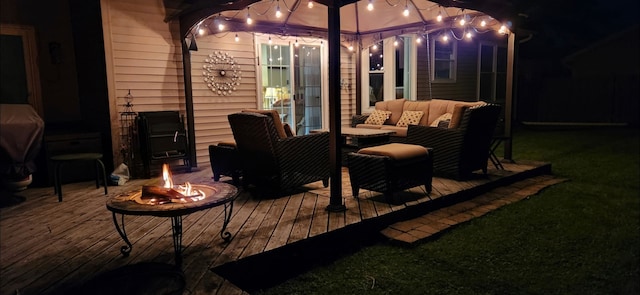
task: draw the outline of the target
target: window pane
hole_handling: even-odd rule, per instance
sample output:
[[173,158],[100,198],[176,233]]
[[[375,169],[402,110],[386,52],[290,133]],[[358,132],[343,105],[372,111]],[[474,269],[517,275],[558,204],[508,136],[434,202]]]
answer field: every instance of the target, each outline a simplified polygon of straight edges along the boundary
[[395,46],[396,50],[396,98],[404,98],[404,90],[405,70],[405,56],[404,43],[400,37],[396,42],[397,45]]
[[384,42],[380,41],[379,42],[370,47],[369,60],[370,71],[379,71],[384,69],[383,64],[383,43]]
[[435,67],[434,74],[435,79],[450,79],[451,77],[451,71],[450,61],[448,61],[436,60],[434,66]]
[[383,81],[384,73],[369,73],[369,98],[370,106],[374,106],[377,101],[383,101]]
[[445,41],[435,40],[433,43],[434,48],[433,61],[433,80],[455,80],[455,42],[450,40],[451,41]]
[[319,46],[306,45],[302,46],[294,47],[294,72],[296,89],[295,100],[295,126],[296,134],[300,135],[307,134],[312,130],[322,128],[321,82],[322,82],[320,63],[321,50]]

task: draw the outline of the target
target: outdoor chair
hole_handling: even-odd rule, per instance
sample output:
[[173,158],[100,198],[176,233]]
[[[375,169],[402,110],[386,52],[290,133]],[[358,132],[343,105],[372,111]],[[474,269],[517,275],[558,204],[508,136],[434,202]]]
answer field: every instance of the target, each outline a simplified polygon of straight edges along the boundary
[[299,136],[288,136],[282,129],[282,122],[274,122],[273,116],[257,113],[245,112],[230,114],[228,118],[236,144],[242,170],[242,183],[244,187],[254,185],[261,196],[269,196],[286,191],[290,191],[305,184],[322,180],[325,187],[327,186],[330,174],[329,151],[329,132],[322,132]]
[[454,179],[461,180],[470,178],[475,170],[482,170],[486,175],[491,142],[501,109],[500,105],[490,104],[475,106],[465,109],[460,125],[455,128],[446,128],[412,125],[408,127],[406,143],[421,145],[433,149],[433,163],[434,175]]

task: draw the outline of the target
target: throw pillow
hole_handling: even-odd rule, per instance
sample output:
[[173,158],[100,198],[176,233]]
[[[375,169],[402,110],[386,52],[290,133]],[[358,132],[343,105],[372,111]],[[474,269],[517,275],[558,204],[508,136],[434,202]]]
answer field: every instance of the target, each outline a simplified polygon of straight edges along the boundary
[[452,117],[452,114],[450,113],[445,113],[439,117],[430,124],[431,127],[439,127],[440,122],[443,121],[450,121]]
[[364,123],[366,124],[379,125],[383,125],[386,120],[390,117],[391,113],[391,111],[374,110],[365,121]]
[[396,126],[401,127],[406,127],[409,125],[418,125],[418,124],[424,113],[423,111],[404,111],[396,125]]

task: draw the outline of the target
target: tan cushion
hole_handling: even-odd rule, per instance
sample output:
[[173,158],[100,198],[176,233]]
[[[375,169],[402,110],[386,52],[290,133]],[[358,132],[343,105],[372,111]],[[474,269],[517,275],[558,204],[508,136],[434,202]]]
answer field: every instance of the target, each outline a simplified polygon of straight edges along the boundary
[[454,128],[458,128],[461,122],[464,112],[471,106],[461,104],[457,104],[454,108],[449,126],[448,128],[452,129]]
[[232,140],[227,140],[229,141],[221,141],[216,145],[221,146],[222,146],[235,147],[233,148],[237,147],[236,144],[236,142]]
[[430,101],[426,100],[421,100],[423,101],[405,101],[403,108],[403,111],[422,111],[423,115],[418,124],[419,125],[428,126],[429,121],[428,120],[429,107]]
[[396,126],[401,127],[406,127],[409,125],[418,125],[418,124],[424,113],[423,111],[403,111],[403,112],[400,119],[399,120],[396,124]]
[[406,137],[407,135],[408,127],[400,127],[392,125],[382,125],[380,129],[383,130],[390,130],[396,132],[391,136],[402,137]]
[[380,129],[383,125],[364,124],[358,124],[357,123],[356,128],[361,128],[376,129]]
[[434,120],[429,126],[434,127],[438,127],[441,121],[451,121],[452,115],[451,113],[446,113],[442,115]]
[[371,155],[386,156],[396,160],[401,160],[408,159],[429,154],[426,148],[422,146],[410,144],[394,143],[377,146],[360,149],[357,153]]
[[376,109],[371,113],[365,121],[364,123],[366,124],[377,125],[383,125],[389,118],[391,114],[391,111],[379,110]]
[[403,111],[403,107],[406,100],[404,99],[395,99],[397,100],[389,101],[387,105],[388,109],[388,110],[392,112],[388,122],[391,125],[396,125],[399,120],[401,116]]
[[245,109],[241,112],[246,112],[262,114],[264,115],[271,116],[274,122],[275,127],[278,134],[280,138],[286,138],[288,137],[283,126],[283,124],[277,111],[275,110],[267,110],[249,109]]

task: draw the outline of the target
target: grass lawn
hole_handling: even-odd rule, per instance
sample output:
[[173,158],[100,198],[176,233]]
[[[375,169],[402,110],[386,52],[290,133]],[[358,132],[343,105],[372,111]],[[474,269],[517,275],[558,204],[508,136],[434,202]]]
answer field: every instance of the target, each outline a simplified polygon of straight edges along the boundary
[[255,294],[640,294],[640,162],[638,129],[626,128],[598,128],[594,129],[550,130],[519,129],[514,133],[513,160],[538,160],[552,163],[553,174],[570,180],[544,190],[538,195],[504,207],[461,225],[446,233],[436,240],[423,242],[414,247],[404,247],[382,242],[362,249],[355,253],[314,269],[267,290],[261,290]]

